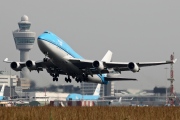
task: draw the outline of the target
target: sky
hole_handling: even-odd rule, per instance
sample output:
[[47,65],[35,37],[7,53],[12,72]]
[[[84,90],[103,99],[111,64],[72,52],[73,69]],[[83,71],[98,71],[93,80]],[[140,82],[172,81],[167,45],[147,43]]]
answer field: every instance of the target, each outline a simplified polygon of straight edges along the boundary
[[[65,41],[78,53],[86,59],[90,59],[101,60],[105,53],[110,49],[113,53],[113,62],[149,62],[169,60],[170,58],[170,54],[175,53],[175,58],[180,58],[180,50],[179,45],[180,33],[180,0],[175,0],[171,1],[167,0],[95,0],[53,0],[49,1],[35,0],[18,0],[14,1],[10,0],[3,0],[0,5],[0,13],[1,17],[0,24],[0,37],[1,41],[0,48],[0,70],[10,71],[10,65],[2,61],[8,56],[9,60],[18,61],[20,60],[20,52],[16,48],[13,38],[12,31],[18,29],[18,23],[23,15],[27,15],[32,24],[30,30],[36,32],[36,37],[46,30],[48,30],[54,33]],[[128,77],[137,78],[139,81],[131,81],[115,82],[115,89],[127,89],[131,88],[136,89],[153,89],[155,86],[160,87],[166,87],[170,85],[170,82],[166,80],[169,76],[170,65],[164,65],[160,66],[156,66],[143,68],[137,73],[133,73],[130,71],[121,73],[122,77]],[[59,82],[53,82],[51,77],[45,70],[39,74],[35,71],[30,73],[30,78],[35,81],[38,86],[49,86],[49,84],[59,85],[66,84],[74,84],[75,86],[79,85],[74,81],[71,83],[67,83],[63,80],[65,76],[61,76]],[[41,60],[45,57],[40,51],[36,40],[33,47],[29,54],[29,58],[32,60]],[[180,62],[178,61],[174,66],[174,71],[175,83],[174,81],[175,91],[180,92],[180,77],[179,70]],[[11,73],[19,75],[19,72],[11,71]]]

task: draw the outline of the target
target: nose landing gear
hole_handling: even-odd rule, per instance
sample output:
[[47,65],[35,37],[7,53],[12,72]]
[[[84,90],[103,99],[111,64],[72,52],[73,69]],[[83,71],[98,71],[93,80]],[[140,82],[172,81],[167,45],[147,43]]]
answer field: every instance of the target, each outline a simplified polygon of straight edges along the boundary
[[56,74],[49,74],[53,77],[53,81],[58,81],[58,76],[60,75]]
[[47,55],[48,57],[48,52],[44,52],[45,56],[45,59],[44,57],[43,62],[47,62],[48,60]]

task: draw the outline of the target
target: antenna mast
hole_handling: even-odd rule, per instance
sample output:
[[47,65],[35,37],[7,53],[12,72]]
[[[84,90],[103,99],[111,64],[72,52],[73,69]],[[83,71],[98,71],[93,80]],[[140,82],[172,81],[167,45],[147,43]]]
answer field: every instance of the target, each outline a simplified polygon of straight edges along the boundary
[[[170,82],[170,95],[168,97],[168,103],[172,106],[174,106],[175,101],[176,97],[175,93],[174,88],[173,82],[175,81],[174,76],[173,62],[172,64],[171,62],[170,67],[170,78],[168,79]],[[174,59],[174,51],[172,55],[171,53],[170,60],[173,61]]]

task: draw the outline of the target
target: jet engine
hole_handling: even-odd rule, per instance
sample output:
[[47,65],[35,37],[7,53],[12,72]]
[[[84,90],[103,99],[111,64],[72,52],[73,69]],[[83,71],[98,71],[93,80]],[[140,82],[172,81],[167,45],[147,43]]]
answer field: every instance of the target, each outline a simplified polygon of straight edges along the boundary
[[103,70],[104,68],[103,62],[99,61],[98,62],[97,60],[93,62],[92,66],[97,69],[99,70]]
[[16,71],[21,71],[21,67],[19,62],[12,62],[10,65],[11,68]]
[[28,69],[32,70],[36,70],[36,65],[35,61],[29,60],[27,62],[26,60],[26,65]]
[[136,63],[132,62],[131,61],[128,65],[128,68],[133,72],[139,72],[140,68],[139,67]]

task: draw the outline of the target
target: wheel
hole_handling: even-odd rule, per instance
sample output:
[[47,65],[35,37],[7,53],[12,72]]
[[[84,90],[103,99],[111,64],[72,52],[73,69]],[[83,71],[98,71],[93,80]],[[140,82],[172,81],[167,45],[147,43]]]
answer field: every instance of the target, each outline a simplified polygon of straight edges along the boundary
[[56,81],[58,81],[58,78],[56,78]]
[[70,84],[71,83],[71,79],[69,79]]
[[75,78],[75,81],[78,83],[79,82],[77,78]]
[[65,80],[68,84],[68,80],[65,76]]
[[46,62],[49,60],[46,58],[44,58],[43,61]]
[[82,80],[78,80],[80,81],[81,84],[82,82]]
[[53,78],[53,81],[55,81],[55,78]]

